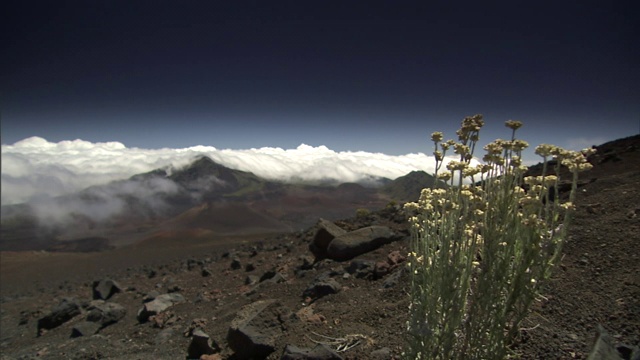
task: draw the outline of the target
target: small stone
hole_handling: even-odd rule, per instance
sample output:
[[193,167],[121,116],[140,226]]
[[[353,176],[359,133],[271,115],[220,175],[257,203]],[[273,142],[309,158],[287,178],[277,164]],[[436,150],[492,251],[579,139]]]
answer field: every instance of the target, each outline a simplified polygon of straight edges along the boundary
[[312,283],[303,293],[303,297],[309,297],[315,299],[323,297],[327,295],[334,294],[338,293],[341,289],[341,285],[333,278],[322,280],[317,280]]
[[375,360],[387,360],[392,359],[392,352],[390,348],[386,347],[370,352],[370,359]]
[[342,360],[343,358],[333,350],[327,346],[323,344],[317,344],[313,349],[305,348],[300,348],[296,346],[291,345],[287,345],[281,358],[281,360]]
[[232,270],[236,270],[241,269],[242,265],[239,259],[240,258],[234,257],[231,262],[230,267]]
[[158,333],[159,334],[155,337],[154,342],[156,346],[164,344],[168,342],[175,334],[175,330],[172,328],[166,328],[168,329],[164,329]]
[[254,285],[258,283],[260,279],[258,276],[254,275],[248,275],[245,279],[245,285]]
[[161,294],[157,290],[153,290],[148,293],[147,293],[143,299],[143,302],[148,302],[152,301]]

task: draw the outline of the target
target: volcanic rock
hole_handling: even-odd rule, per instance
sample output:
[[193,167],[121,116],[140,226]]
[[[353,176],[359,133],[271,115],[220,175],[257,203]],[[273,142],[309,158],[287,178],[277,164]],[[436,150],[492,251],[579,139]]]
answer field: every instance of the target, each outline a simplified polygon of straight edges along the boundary
[[375,263],[373,261],[360,259],[356,259],[351,261],[349,265],[345,270],[350,274],[355,276],[357,278],[369,278],[373,272]]
[[234,257],[231,262],[230,267],[233,270],[237,270],[242,268],[242,265],[239,258],[238,257]]
[[93,282],[92,291],[93,289],[93,299],[106,300],[108,299],[116,293],[122,292],[122,287],[115,281],[111,279],[103,279],[101,280],[97,280]]
[[370,358],[373,360],[385,360],[392,359],[392,353],[390,348],[386,347],[380,349],[372,351],[370,354]]
[[399,252],[401,251],[392,251],[388,256],[388,261],[390,265],[394,266],[406,261],[406,256],[401,253]]
[[260,279],[257,275],[248,275],[245,279],[245,285],[254,285],[258,283]]
[[143,299],[143,302],[148,302],[152,301],[161,294],[156,290],[152,290],[148,293],[147,293]]
[[100,300],[96,300],[91,303],[89,309],[86,320],[90,322],[98,323],[101,328],[105,327],[111,324],[115,323],[123,318],[126,314],[126,309],[122,306],[116,303],[106,302]]
[[168,294],[163,294],[156,297],[153,300],[146,303],[144,305],[138,312],[138,320],[142,323],[148,321],[149,317],[150,317],[159,313],[178,303],[184,302],[185,300],[181,294],[177,293],[172,293]]
[[331,241],[327,249],[327,257],[333,260],[340,261],[344,261],[352,259],[360,255],[374,250],[383,245],[394,241],[398,239],[396,235],[390,228],[383,226],[370,226],[340,235]]
[[317,225],[318,229],[317,229],[315,234],[313,240],[309,246],[310,251],[314,254],[317,260],[319,260],[327,257],[327,249],[332,241],[337,237],[346,233],[346,231],[334,224],[334,223],[321,218]]
[[265,358],[274,351],[277,338],[280,336],[285,322],[295,317],[292,312],[275,300],[260,300],[245,306],[239,310],[235,318],[231,323],[227,336],[227,341],[230,347],[239,359],[261,359]]
[[285,276],[281,273],[275,270],[271,270],[266,272],[260,277],[259,282],[263,282],[268,281],[274,283],[278,283],[285,282],[286,280]]
[[385,289],[389,289],[395,287],[400,281],[404,273],[405,273],[404,268],[398,268],[398,269],[394,271],[383,281],[382,288]]
[[313,299],[317,299],[323,297],[327,295],[334,294],[338,293],[341,289],[341,285],[333,278],[326,279],[316,279],[303,293],[303,297],[308,297]]
[[211,270],[207,269],[208,268],[203,268],[201,271],[201,276],[203,277],[207,277],[212,275],[212,274]]
[[202,329],[195,329],[192,333],[192,339],[190,344],[188,348],[188,359],[200,359],[202,355],[208,355],[213,354],[220,351],[219,346],[211,339],[209,335],[205,333]]
[[74,298],[63,298],[59,304],[52,308],[51,312],[42,318],[39,318],[37,326],[38,334],[41,334],[42,330],[47,330],[55,328],[70,320],[81,313],[81,310],[79,305]]
[[631,347],[624,345],[613,346],[613,339],[604,328],[598,324],[596,328],[598,334],[595,342],[587,360],[616,360],[629,359],[636,360],[640,359],[640,349],[637,347]]
[[88,321],[83,321],[76,324],[72,329],[71,337],[73,338],[77,337],[86,336],[90,336],[95,334],[99,331],[101,327],[99,323]]

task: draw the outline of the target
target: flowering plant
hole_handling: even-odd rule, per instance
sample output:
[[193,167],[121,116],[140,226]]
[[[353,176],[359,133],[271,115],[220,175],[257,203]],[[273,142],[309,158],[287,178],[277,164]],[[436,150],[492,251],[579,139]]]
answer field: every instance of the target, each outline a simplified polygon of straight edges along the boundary
[[[529,145],[515,137],[516,130],[523,125],[518,121],[507,121],[506,126],[511,129],[511,140],[496,140],[485,146],[484,164],[470,166],[484,121],[479,114],[464,119],[457,133],[459,141],[443,140],[443,134],[437,131],[431,135],[435,146],[436,177],[448,184],[446,188],[423,189],[417,202],[405,204],[405,210],[409,213],[412,232],[410,259],[411,285],[410,319],[408,325],[409,346],[405,356],[411,359],[503,359],[508,355],[507,347],[517,334],[520,325],[536,295],[541,280],[547,279],[554,264],[558,262],[573,208],[578,172],[592,167],[585,159],[593,151],[572,152],[550,145],[539,145],[535,152],[544,158],[542,176],[523,177],[527,169],[521,162],[522,151]],[[569,201],[562,202],[558,193],[560,168],[564,164],[573,174]],[[442,171],[443,158],[452,147],[459,160],[446,163],[446,171]],[[549,163],[555,158],[555,175],[550,174]],[[463,178],[471,180],[471,185],[464,184]]]

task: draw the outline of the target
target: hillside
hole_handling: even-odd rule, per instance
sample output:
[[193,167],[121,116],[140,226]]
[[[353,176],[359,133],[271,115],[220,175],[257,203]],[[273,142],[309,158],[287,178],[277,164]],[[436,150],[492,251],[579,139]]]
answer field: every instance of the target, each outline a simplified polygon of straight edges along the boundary
[[[307,359],[399,359],[402,351],[408,302],[408,276],[403,270],[407,244],[408,226],[399,207],[391,205],[358,217],[348,217],[331,223],[324,220],[302,231],[217,237],[205,231],[177,234],[170,231],[130,246],[94,253],[1,252],[0,271],[0,347],[1,359],[167,359],[186,358],[188,354],[205,359],[291,359],[294,353]],[[632,347],[640,345],[640,256],[637,252],[640,220],[640,135],[603,144],[590,159],[594,170],[582,174],[575,218],[562,258],[524,322],[513,351],[519,359],[587,359],[599,325],[609,333],[611,344],[626,344],[628,360]],[[384,226],[391,235],[374,247],[350,259],[335,260],[310,245],[322,243],[321,231],[350,232],[370,226]],[[58,325],[49,328],[48,315],[64,309],[76,309]],[[154,315],[140,310],[163,301],[170,306]],[[241,341],[243,333],[265,344],[263,349]],[[107,278],[116,281],[120,292],[110,293]],[[98,291],[109,295],[105,303],[94,300]],[[344,190],[355,191],[357,186],[347,185]],[[105,313],[114,321],[105,323]],[[212,211],[205,207],[192,211]]]

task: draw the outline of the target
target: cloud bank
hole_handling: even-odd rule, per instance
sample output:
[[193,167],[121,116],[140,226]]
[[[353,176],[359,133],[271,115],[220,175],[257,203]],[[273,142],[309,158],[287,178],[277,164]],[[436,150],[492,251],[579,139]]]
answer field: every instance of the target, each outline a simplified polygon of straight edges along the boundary
[[266,179],[286,181],[296,180],[317,181],[361,182],[376,176],[394,179],[415,170],[422,170],[432,174],[435,165],[433,158],[422,153],[414,153],[396,156],[358,151],[336,152],[324,146],[315,147],[303,144],[294,149],[273,148],[269,147],[239,150],[223,149],[207,146],[197,146],[179,149],[152,149],[130,148],[119,142],[94,143],[82,140],[64,141],[53,143],[39,137],[32,137],[10,145],[2,145],[1,204],[5,205],[42,200],[56,196],[77,192],[90,186],[106,184],[112,181],[126,179],[133,175],[165,167],[179,168],[188,164],[198,156],[205,155],[220,164],[233,169],[248,171]]

